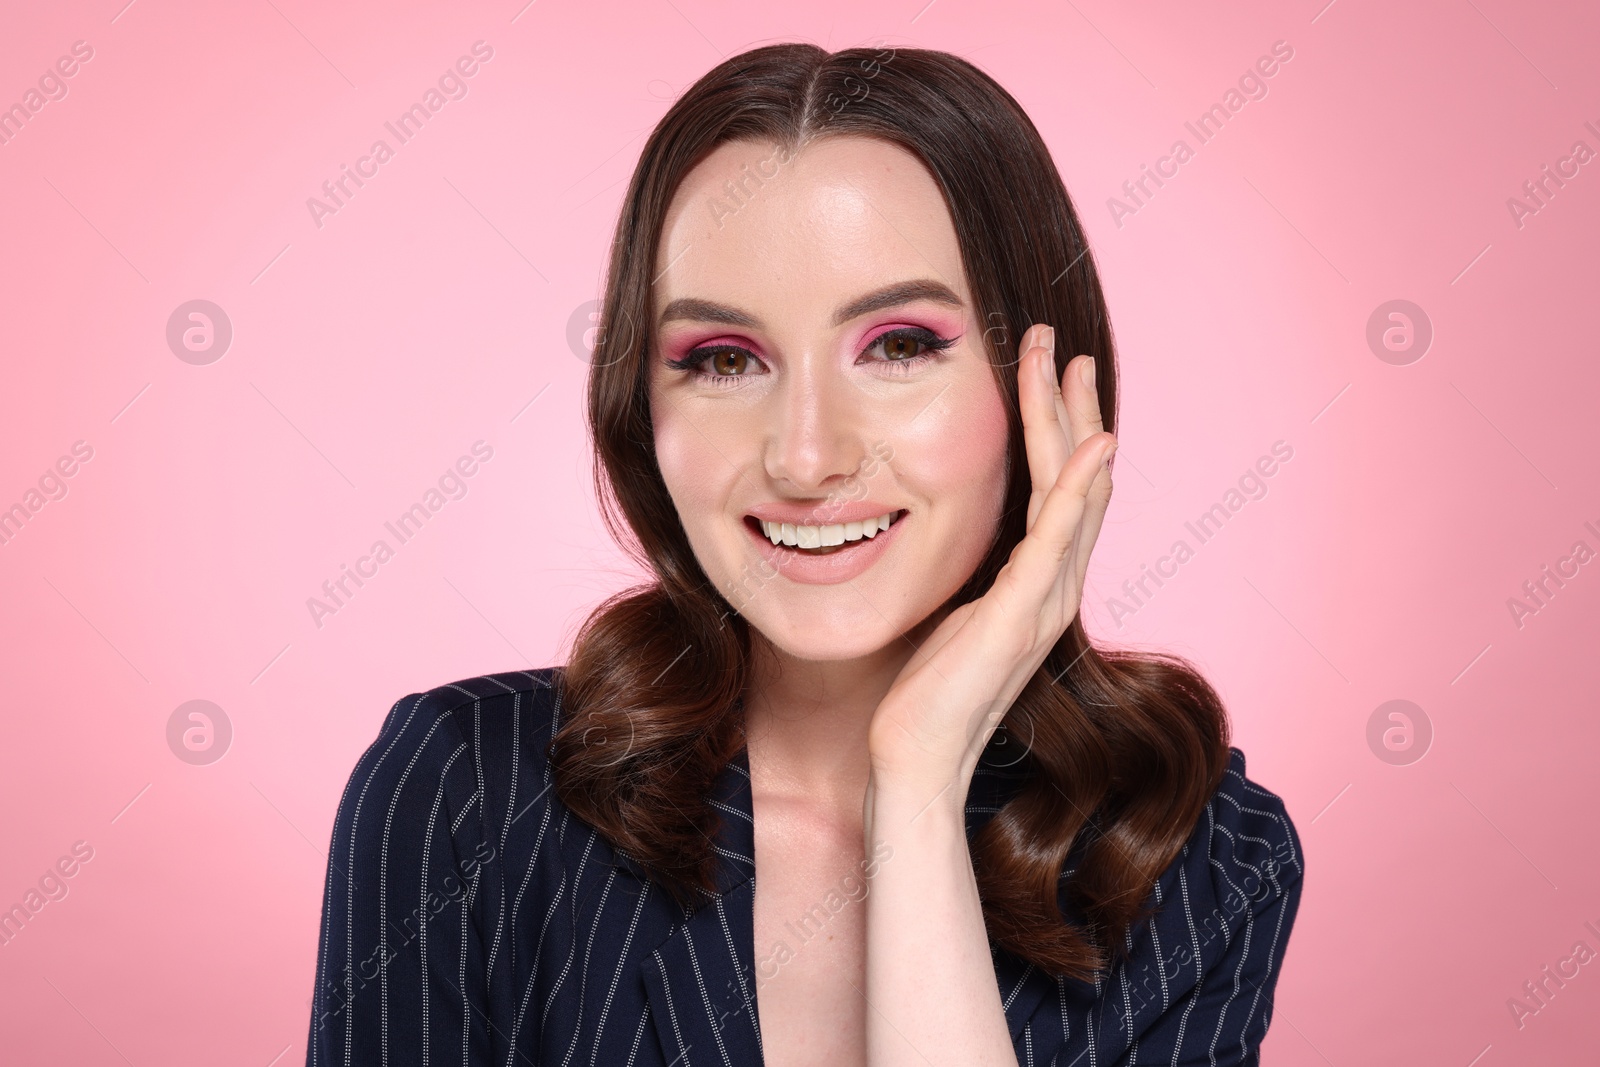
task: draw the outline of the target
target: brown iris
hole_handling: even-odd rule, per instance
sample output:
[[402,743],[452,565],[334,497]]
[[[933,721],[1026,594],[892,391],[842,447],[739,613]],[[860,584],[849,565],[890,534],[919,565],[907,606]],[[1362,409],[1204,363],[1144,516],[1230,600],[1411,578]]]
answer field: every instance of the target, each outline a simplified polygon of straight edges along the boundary
[[903,334],[885,336],[881,341],[884,347],[885,356],[891,361],[902,358],[909,358],[918,355],[925,346],[923,342],[914,337]]
[[713,373],[727,375],[740,375],[746,373],[747,361],[747,353],[738,349],[723,349],[712,354],[708,361],[713,369]]

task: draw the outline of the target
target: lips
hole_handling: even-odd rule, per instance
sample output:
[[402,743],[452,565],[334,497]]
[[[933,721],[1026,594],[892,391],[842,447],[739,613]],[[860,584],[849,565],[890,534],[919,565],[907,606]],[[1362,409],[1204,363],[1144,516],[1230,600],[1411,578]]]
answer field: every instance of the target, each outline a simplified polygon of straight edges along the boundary
[[[879,505],[870,505],[862,517],[818,525],[787,523],[762,515],[763,509],[745,517],[743,524],[757,550],[780,576],[801,584],[836,584],[851,580],[866,571],[898,541],[908,516],[907,510],[885,508],[874,510]],[[812,549],[799,546],[801,529],[807,526],[817,534],[807,534],[807,541],[816,540],[822,542]],[[781,542],[775,544],[767,531],[775,521],[779,526]],[[878,529],[878,515],[892,516],[887,529]],[[845,540],[845,534],[858,524],[860,532],[855,539]],[[876,533],[869,538],[864,531],[870,521]],[[796,544],[783,543],[791,532]],[[860,514],[864,509],[858,505],[849,509]],[[810,518],[816,514],[814,510],[803,514]]]

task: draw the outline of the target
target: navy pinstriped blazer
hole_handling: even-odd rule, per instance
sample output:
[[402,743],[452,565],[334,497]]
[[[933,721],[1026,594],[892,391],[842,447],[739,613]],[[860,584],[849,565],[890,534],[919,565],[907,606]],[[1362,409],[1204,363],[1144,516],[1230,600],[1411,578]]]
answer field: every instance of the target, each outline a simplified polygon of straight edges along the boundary
[[[310,1067],[486,1064],[558,1067],[728,1067],[762,1064],[753,937],[753,820],[748,764],[742,750],[717,778],[719,896],[688,914],[555,798],[543,749],[562,719],[559,667],[464,679],[400,700],[355,768],[339,806],[330,849],[307,1062]],[[1020,1065],[1092,1067],[1122,1064],[1254,1064],[1272,1013],[1273,991],[1300,898],[1303,865],[1299,839],[1279,798],[1244,778],[1244,755],[1234,749],[1228,772],[1182,851],[1152,889],[1159,913],[1128,934],[1129,959],[1093,985],[1047,975],[998,948],[993,956],[997,982]],[[969,837],[996,810],[1018,778],[996,764],[994,743],[973,777],[966,808]]]

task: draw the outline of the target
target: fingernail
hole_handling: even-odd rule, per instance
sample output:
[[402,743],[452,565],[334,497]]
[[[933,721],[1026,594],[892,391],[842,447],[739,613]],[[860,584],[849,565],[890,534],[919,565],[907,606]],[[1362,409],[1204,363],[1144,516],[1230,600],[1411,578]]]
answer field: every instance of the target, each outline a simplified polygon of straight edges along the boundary
[[1107,451],[1103,455],[1101,462],[1101,468],[1108,468],[1111,459],[1118,447],[1114,442]]
[[1095,388],[1096,376],[1095,360],[1091,356],[1083,366],[1080,373],[1081,378],[1085,386],[1091,389]]
[[1055,332],[1053,326],[1046,326],[1041,339],[1041,342],[1053,356],[1055,351]]

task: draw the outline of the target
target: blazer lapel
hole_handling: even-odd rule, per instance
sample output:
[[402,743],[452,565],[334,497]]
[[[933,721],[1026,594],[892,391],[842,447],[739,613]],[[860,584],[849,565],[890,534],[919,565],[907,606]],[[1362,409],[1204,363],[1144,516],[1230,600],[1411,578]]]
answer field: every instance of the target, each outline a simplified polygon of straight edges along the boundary
[[[656,1032],[671,1067],[746,1067],[763,1063],[756,999],[753,920],[754,878],[753,804],[746,749],[741,749],[716,778],[710,798],[722,817],[713,842],[721,859],[718,872],[720,894],[687,916],[639,963]],[[1056,992],[1057,980],[991,943],[997,981],[1010,1033],[1015,1043],[1046,995]],[[998,730],[973,777],[965,806],[969,840],[1012,793],[1018,781]]]
[[670,935],[639,963],[656,1032],[672,1067],[746,1067],[763,1062],[755,991],[753,912],[754,874],[753,809],[746,751],[742,750],[721,770],[710,795],[722,818],[713,841],[721,861],[718,872],[719,894],[674,926]]

